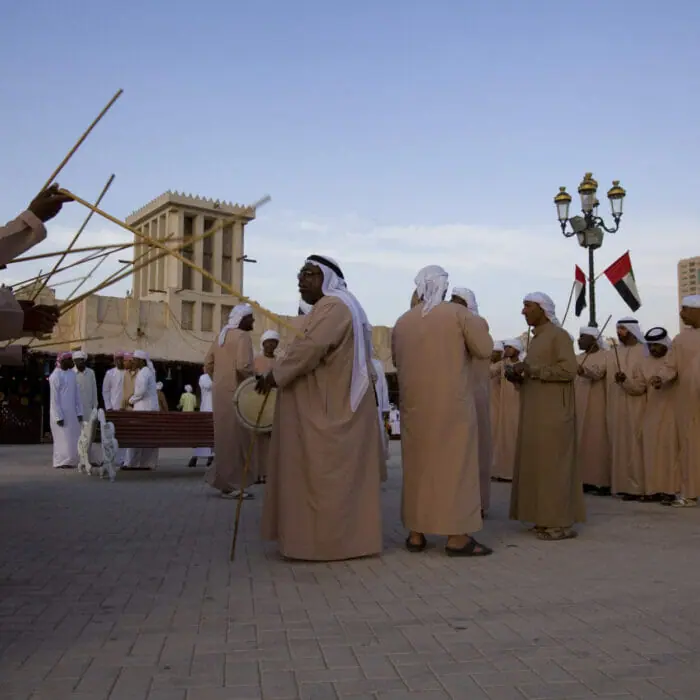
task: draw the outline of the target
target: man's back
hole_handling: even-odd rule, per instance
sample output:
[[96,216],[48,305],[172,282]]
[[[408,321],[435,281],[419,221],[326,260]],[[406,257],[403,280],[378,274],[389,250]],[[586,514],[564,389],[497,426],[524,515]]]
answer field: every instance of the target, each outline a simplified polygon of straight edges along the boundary
[[417,406],[413,400],[418,396],[424,398],[429,395],[439,401],[466,400],[468,389],[470,361],[471,357],[489,359],[493,344],[485,323],[461,305],[443,302],[422,317],[422,305],[418,305],[399,318],[393,330],[392,347],[399,380],[402,411],[422,408],[427,411],[431,410],[431,405]]

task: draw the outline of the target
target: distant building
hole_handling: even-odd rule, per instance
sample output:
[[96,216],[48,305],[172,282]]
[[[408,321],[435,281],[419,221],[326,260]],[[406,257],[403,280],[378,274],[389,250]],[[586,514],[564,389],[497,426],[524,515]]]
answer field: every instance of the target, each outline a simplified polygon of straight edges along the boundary
[[678,262],[678,285],[679,307],[681,299],[685,296],[692,295],[700,293],[700,256],[683,259]]

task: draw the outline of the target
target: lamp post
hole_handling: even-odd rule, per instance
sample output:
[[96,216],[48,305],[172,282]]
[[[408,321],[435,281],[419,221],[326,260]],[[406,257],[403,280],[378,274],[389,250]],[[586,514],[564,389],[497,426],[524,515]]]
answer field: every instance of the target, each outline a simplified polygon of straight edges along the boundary
[[[589,265],[588,283],[589,293],[589,325],[597,328],[596,315],[595,280],[594,251],[602,246],[604,233],[616,233],[619,228],[626,191],[621,187],[619,181],[615,180],[607,193],[615,226],[609,228],[598,214],[599,202],[597,198],[598,184],[591,173],[586,173],[578,188],[581,201],[582,216],[568,217],[572,198],[563,186],[559,188],[559,192],[554,199],[562,234],[568,238],[576,236],[580,246],[588,249]],[[571,230],[567,230],[567,222],[571,225]]]

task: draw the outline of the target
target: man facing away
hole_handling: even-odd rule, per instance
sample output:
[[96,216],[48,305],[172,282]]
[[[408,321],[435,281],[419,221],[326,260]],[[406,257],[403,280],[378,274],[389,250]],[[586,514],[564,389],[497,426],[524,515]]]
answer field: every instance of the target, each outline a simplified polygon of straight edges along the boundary
[[78,448],[78,441],[80,437],[83,411],[80,401],[80,396],[73,367],[73,361],[71,352],[64,352],[59,354],[55,369],[49,377],[50,397],[50,423],[53,442],[53,468],[69,468],[76,467],[79,461]]
[[611,490],[624,500],[631,501],[638,500],[645,495],[642,430],[646,400],[646,387],[642,368],[646,354],[644,335],[637,320],[628,316],[617,321],[617,333],[619,344],[606,358],[608,434],[611,442],[612,458]]
[[[87,355],[81,351],[76,351],[72,353],[74,365],[74,369],[80,397],[84,420],[89,421],[93,410],[97,410],[99,406],[96,380],[94,371],[86,365]],[[95,466],[100,462],[96,455],[97,447],[93,442],[96,428],[96,422],[92,426],[92,433],[90,437],[89,459],[92,466]]]
[[258,380],[258,391],[263,393],[278,386],[263,512],[263,538],[277,541],[282,557],[299,560],[334,561],[378,554],[382,551],[382,528],[380,498],[380,477],[382,449],[377,420],[377,406],[371,383],[371,329],[363,308],[347,287],[344,274],[337,262],[326,256],[310,255],[297,275],[301,297],[314,308],[306,317],[303,336],[293,337],[284,357],[277,360],[272,370]]
[[[478,431],[480,488],[481,500],[481,514],[484,519],[490,506],[491,478],[491,469],[493,458],[492,433],[490,411],[491,407],[490,400],[491,378],[490,374],[491,356],[487,360],[475,359],[472,363],[474,379],[474,393]],[[452,291],[451,302],[462,304],[483,323],[485,329],[489,331],[488,323],[479,314],[479,309],[474,292],[470,289],[454,287]]]
[[[227,323],[213,343],[205,358],[204,364],[206,372],[213,380],[213,408],[215,453],[218,457],[205,475],[206,483],[220,491],[221,497],[237,497],[240,489],[246,489],[255,479],[255,473],[248,473],[243,484],[243,473],[251,434],[240,422],[235,412],[233,397],[240,383],[254,374],[251,334],[255,321],[252,307],[248,304],[237,304],[230,313]],[[245,492],[243,498],[253,498],[253,493]]]
[[578,343],[582,353],[577,356],[578,367],[575,388],[577,431],[577,455],[583,483],[584,492],[599,495],[609,495],[611,483],[611,454],[606,415],[606,353],[609,349],[605,340],[596,327],[581,327]]
[[659,386],[672,380],[675,372],[678,383],[676,410],[679,440],[681,481],[680,492],[669,504],[674,507],[696,507],[700,493],[700,415],[700,295],[691,295],[682,298],[680,316],[685,327],[674,339],[664,367],[660,368],[653,384]]
[[534,329],[526,360],[515,364],[508,376],[509,381],[520,383],[520,416],[510,511],[510,519],[534,524],[534,531],[540,540],[557,541],[575,537],[574,523],[586,521],[581,478],[577,465],[574,384],[577,373],[577,364],[571,337],[560,325],[555,313],[554,303],[548,295],[537,292],[524,297],[523,314],[528,325]]
[[483,556],[491,554],[492,550],[476,541],[471,534],[482,528],[478,439],[473,360],[489,360],[493,349],[493,341],[483,320],[470,312],[465,306],[444,301],[448,287],[448,275],[443,268],[433,265],[420,270],[415,280],[419,303],[397,320],[392,335],[392,350],[400,391],[403,481],[402,496],[402,522],[409,532],[405,545],[410,552],[422,552],[427,545],[425,533],[447,536],[445,551],[448,556]]

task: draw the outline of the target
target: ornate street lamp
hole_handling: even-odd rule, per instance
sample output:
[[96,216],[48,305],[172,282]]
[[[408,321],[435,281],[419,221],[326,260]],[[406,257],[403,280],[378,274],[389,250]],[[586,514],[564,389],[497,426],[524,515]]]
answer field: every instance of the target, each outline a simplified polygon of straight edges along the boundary
[[[607,194],[610,203],[614,226],[608,227],[598,213],[599,202],[597,196],[598,184],[591,173],[586,173],[578,188],[581,201],[582,216],[568,217],[572,198],[563,186],[559,188],[559,192],[554,198],[562,233],[566,238],[576,236],[580,245],[588,249],[589,259],[589,274],[588,278],[589,296],[589,325],[597,328],[596,315],[595,282],[594,251],[602,246],[604,233],[614,233],[619,230],[623,209],[623,201],[627,193],[616,179]],[[571,230],[567,230],[567,223],[571,225]]]

